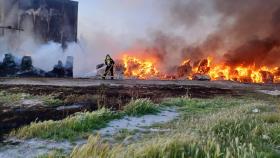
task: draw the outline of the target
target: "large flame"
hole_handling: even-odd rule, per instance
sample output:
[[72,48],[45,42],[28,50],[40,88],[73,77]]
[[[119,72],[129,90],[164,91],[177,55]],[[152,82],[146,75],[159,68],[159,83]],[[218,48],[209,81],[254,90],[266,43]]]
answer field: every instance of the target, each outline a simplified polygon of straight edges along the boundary
[[[280,83],[280,67],[267,67],[269,66],[256,67],[255,65],[245,66],[241,65],[237,66],[231,66],[224,63],[219,63],[217,64],[213,62],[215,58],[209,57],[207,59],[203,59],[195,65],[191,65],[192,59],[187,59],[183,60],[177,67],[174,71],[176,77],[172,77],[172,79],[181,78],[189,79],[193,78],[193,76],[198,74],[208,76],[213,80],[229,80],[241,82],[258,83]],[[159,60],[151,56],[136,56],[124,54],[122,56],[122,60],[125,70],[124,74],[128,78],[149,79],[153,78],[162,79],[170,79],[169,75],[159,71]]]
[[123,55],[123,56],[122,60],[125,68],[125,73],[124,71],[125,76],[131,77],[135,77],[141,79],[146,79],[158,76],[159,73],[155,66],[156,61],[152,58],[148,58],[142,59],[127,55]]

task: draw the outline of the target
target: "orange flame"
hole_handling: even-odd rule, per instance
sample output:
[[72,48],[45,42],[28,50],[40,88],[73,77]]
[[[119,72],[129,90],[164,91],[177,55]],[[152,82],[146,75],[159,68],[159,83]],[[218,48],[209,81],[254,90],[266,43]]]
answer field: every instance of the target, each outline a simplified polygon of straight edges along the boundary
[[[181,78],[182,74],[182,71],[186,71],[185,79],[192,78],[192,75],[198,74],[210,76],[211,80],[229,80],[241,82],[260,83],[280,82],[280,67],[276,67],[272,68],[266,66],[258,67],[254,65],[248,66],[230,66],[223,63],[216,64],[213,62],[215,58],[209,57],[208,58],[200,61],[198,65],[193,67],[189,66],[191,62],[191,59],[187,59],[177,66],[183,68],[179,70]],[[162,73],[158,69],[159,64],[157,59],[151,56],[138,56],[138,57],[130,55],[124,54],[122,57],[123,64],[125,68],[125,72],[124,73],[126,77],[131,78],[131,77],[141,79],[149,79],[153,78],[164,79],[170,79],[169,74]],[[176,73],[176,70],[173,72]]]
[[125,76],[130,77],[135,77],[141,79],[146,79],[157,76],[159,72],[158,71],[156,68],[154,63],[155,63],[154,59],[150,58],[151,59],[142,59],[131,56],[125,55],[122,58],[125,69]]

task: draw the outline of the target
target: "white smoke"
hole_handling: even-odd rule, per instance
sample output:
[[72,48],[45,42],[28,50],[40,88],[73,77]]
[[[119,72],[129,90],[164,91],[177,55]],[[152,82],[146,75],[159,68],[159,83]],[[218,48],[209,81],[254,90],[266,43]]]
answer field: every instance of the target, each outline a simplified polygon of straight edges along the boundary
[[[50,71],[56,63],[60,60],[65,62],[67,56],[74,56],[74,76],[82,76],[89,73],[95,71],[96,65],[102,63],[106,54],[110,54],[113,55],[118,53],[124,49],[124,43],[127,43],[129,36],[127,40],[118,38],[122,36],[118,34],[111,33],[110,28],[105,28],[101,25],[98,27],[93,27],[98,25],[94,19],[95,16],[85,16],[89,10],[85,11],[83,7],[87,4],[91,4],[90,1],[84,2],[79,9],[78,36],[78,42],[68,43],[68,47],[64,50],[62,49],[61,44],[57,43],[51,41],[43,45],[40,41],[38,41],[33,31],[33,26],[32,21],[24,20],[23,25],[24,30],[23,32],[4,30],[4,36],[0,37],[0,59],[3,59],[4,54],[8,53],[12,53],[13,55],[18,57],[26,55],[31,56],[33,61],[33,65],[37,67],[46,71]],[[20,12],[13,8],[5,17],[5,22],[1,25],[8,26],[14,24],[15,17]],[[1,12],[1,5],[0,7],[0,14]],[[1,34],[2,29],[0,29]]]
[[[32,56],[34,66],[38,67],[46,71],[50,71],[55,64],[61,59],[64,63],[67,56],[74,56],[74,76],[82,76],[95,70],[96,65],[102,63],[106,54],[110,54],[114,57],[121,52],[131,48],[131,46],[139,45],[139,38],[149,42],[151,39],[151,35],[155,30],[163,31],[169,34],[173,34],[183,36],[187,41],[187,43],[193,43],[204,38],[205,34],[210,34],[213,30],[214,24],[210,23],[209,21],[216,23],[217,19],[207,19],[198,24],[200,27],[193,26],[187,29],[169,24],[170,19],[169,19],[168,15],[170,11],[170,0],[125,0],[117,1],[111,0],[105,1],[79,0],[78,43],[69,43],[67,49],[63,50],[59,44],[52,42],[43,45],[36,41],[36,38],[32,32],[32,25],[27,21],[24,25],[25,32],[15,32],[10,35],[0,39],[0,54],[4,54],[8,52],[21,56],[26,55]],[[174,49],[172,49],[171,58],[174,54]],[[209,22],[213,27],[208,26]]]

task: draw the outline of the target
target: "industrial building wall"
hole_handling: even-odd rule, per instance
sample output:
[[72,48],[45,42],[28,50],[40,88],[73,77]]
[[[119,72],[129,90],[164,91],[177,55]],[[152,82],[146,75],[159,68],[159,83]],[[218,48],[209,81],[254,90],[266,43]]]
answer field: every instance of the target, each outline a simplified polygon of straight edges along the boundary
[[[30,30],[32,27],[35,37],[43,42],[53,41],[58,42],[64,44],[67,42],[72,42],[77,41],[77,34],[78,12],[78,2],[73,1],[69,0],[0,0],[1,5],[0,8],[1,15],[0,18],[0,25],[8,26],[12,26],[18,28],[22,28],[25,30]],[[0,29],[0,36],[2,31]],[[32,26],[29,25],[32,24]]]

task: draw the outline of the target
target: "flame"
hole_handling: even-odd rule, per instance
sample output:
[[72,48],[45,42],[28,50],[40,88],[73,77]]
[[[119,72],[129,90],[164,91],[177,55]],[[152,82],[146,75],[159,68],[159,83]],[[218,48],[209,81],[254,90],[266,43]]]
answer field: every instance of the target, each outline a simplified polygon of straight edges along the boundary
[[141,79],[146,79],[157,76],[158,75],[158,71],[156,68],[154,63],[155,63],[154,59],[150,58],[151,59],[142,59],[127,55],[124,55],[123,58],[122,58],[125,69],[125,73],[124,71],[125,76],[134,77]]
[[190,59],[187,59],[183,61],[181,65],[182,66],[186,65],[190,63]]
[[[241,65],[237,66],[231,66],[224,63],[214,63],[214,57],[209,57],[206,59],[204,59],[198,62],[197,66],[191,66],[191,59],[186,59],[181,62],[181,64],[178,64],[178,71],[174,70],[175,74],[177,71],[177,78],[184,76],[186,80],[192,78],[192,75],[198,74],[205,75],[209,76],[212,80],[228,80],[241,82],[258,83],[272,83],[270,82],[279,83],[280,81],[280,67],[274,67],[272,68],[267,66],[257,67],[255,65],[245,66]],[[159,68],[159,60],[152,56],[139,56],[123,54],[122,59],[125,70],[124,75],[129,78],[148,79],[155,78],[162,79],[176,79],[175,75],[166,74],[159,71],[158,66]]]
[[210,70],[208,74],[211,78],[213,80],[229,80],[243,82],[263,83],[271,81],[271,82],[275,82],[274,77],[275,79],[275,73],[277,68],[274,68],[274,72],[273,73],[273,69],[271,69],[266,66],[265,66],[258,68],[254,65],[250,66],[240,66],[234,67],[226,66],[223,64],[219,65],[210,65]]

